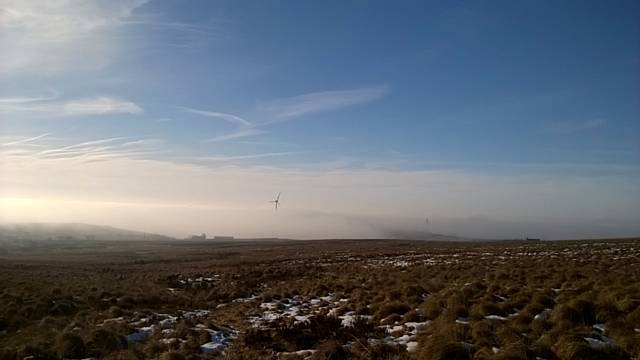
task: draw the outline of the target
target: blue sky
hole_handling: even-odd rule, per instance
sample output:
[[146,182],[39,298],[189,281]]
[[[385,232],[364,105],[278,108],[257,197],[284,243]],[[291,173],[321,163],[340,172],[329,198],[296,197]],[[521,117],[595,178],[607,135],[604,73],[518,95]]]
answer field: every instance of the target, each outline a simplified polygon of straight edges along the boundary
[[[234,208],[238,214],[213,226],[205,221],[156,229],[171,233],[246,229],[243,218],[266,218],[249,234],[341,235],[314,230],[334,226],[335,220],[368,236],[373,231],[352,224],[352,219],[391,218],[390,227],[417,227],[411,220],[427,214],[443,218],[441,231],[472,236],[516,236],[526,231],[551,236],[627,235],[638,231],[640,194],[640,28],[636,19],[640,6],[636,1],[523,1],[379,2],[211,1],[130,1],[77,1],[45,4],[27,1],[1,1],[0,117],[2,170],[11,176],[0,187],[6,221],[96,221],[131,227],[137,225],[116,218],[105,203],[123,204],[131,216],[138,207],[161,203],[181,208],[207,208],[198,213],[204,219],[209,211]],[[290,218],[315,219],[295,231],[246,196],[269,198],[280,190],[290,195]],[[95,208],[95,218],[86,218],[81,210],[62,216],[50,206],[68,201]],[[166,184],[154,193],[139,190],[136,175]],[[204,186],[175,179],[179,170],[188,178],[197,175],[210,180]],[[81,187],[71,177],[76,171],[101,187]],[[480,217],[490,226],[468,229],[460,224]],[[144,222],[166,222],[169,213],[144,217]],[[26,208],[21,216],[9,214],[17,203]],[[433,181],[439,184],[423,194],[418,188]],[[322,205],[322,200],[334,197],[345,200]],[[530,210],[516,210],[524,203],[533,204]],[[388,195],[378,196],[381,186]]]

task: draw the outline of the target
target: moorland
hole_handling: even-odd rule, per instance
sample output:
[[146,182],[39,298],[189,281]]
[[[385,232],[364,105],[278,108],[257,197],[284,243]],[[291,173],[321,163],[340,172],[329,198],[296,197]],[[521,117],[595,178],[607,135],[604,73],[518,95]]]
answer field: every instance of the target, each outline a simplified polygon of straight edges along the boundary
[[15,242],[0,246],[0,359],[15,359],[363,359],[640,359],[640,241],[636,239],[569,241],[434,242],[401,240],[329,240],[307,241],[272,240],[252,241],[85,241],[52,239],[21,246]]

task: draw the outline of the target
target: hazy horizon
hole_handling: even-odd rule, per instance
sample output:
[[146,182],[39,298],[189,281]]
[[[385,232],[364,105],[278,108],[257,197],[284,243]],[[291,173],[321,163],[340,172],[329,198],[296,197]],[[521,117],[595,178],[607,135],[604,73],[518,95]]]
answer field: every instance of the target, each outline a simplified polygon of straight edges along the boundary
[[[384,2],[325,3],[218,1],[181,2],[136,0],[48,2],[0,0],[0,207],[0,222],[74,222],[105,225],[182,237],[194,234],[299,238],[381,237],[392,231],[429,232],[475,238],[519,238],[527,236],[551,239],[640,236],[640,28],[634,15],[640,12],[639,2],[448,2],[409,1],[399,4]],[[277,212],[269,202],[281,191],[283,201]]]

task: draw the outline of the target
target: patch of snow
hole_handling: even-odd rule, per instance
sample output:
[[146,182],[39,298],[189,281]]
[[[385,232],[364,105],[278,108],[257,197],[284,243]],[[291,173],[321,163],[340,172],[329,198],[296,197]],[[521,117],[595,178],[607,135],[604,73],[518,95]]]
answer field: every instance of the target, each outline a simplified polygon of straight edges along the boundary
[[353,310],[339,317],[342,321],[341,320],[341,325],[344,327],[353,327],[356,321],[360,319],[364,319],[369,320],[373,317],[369,315],[354,315],[354,314]]
[[180,342],[180,339],[176,338],[163,338],[165,339],[161,339],[158,341],[164,344],[169,345],[171,345]]
[[278,305],[278,303],[276,302],[265,302],[260,304],[260,307],[264,309],[273,310],[277,309]]
[[244,298],[237,298],[231,301],[234,303],[245,303],[252,302],[258,299],[256,295],[251,295],[250,297]]
[[504,302],[505,301],[509,300],[505,297],[501,296],[497,294],[493,294],[493,296]]
[[549,308],[545,309],[538,314],[534,316],[534,320],[539,320],[543,321],[548,319],[548,318],[551,313],[551,309],[547,309]]
[[310,322],[311,315],[296,315],[294,317],[297,323],[303,323]]
[[[329,293],[328,295],[320,298],[322,300],[328,302],[332,301],[335,297],[335,293]],[[348,302],[348,299],[347,300]]]
[[394,340],[394,342],[399,343],[397,344],[405,345],[409,342],[415,340],[415,336],[414,335],[410,335],[406,334],[404,335],[399,337]]
[[606,331],[606,327],[605,324],[597,324],[593,325],[593,327],[594,329],[600,331],[598,332],[604,333]]
[[601,339],[590,337],[585,337],[584,339],[592,349],[598,349],[598,350],[610,347],[615,346],[615,344],[612,339],[610,339],[606,337],[601,337]]
[[507,318],[502,316],[496,315],[489,315],[485,316],[485,319],[490,320],[495,320],[506,321],[507,319]]
[[303,349],[305,350],[301,350],[289,352],[279,352],[278,354],[278,358],[285,356],[291,356],[293,355],[301,357],[305,359],[307,359],[311,357],[318,350],[312,349]]
[[412,329],[416,332],[417,332],[425,328],[431,324],[431,321],[429,320],[421,322],[414,322],[412,321],[404,323],[404,327],[405,326],[410,329]]
[[135,343],[143,341],[147,339],[152,333],[154,329],[154,326],[147,326],[149,327],[144,327],[138,328],[132,333],[126,336],[126,339],[127,343]]
[[338,308],[334,308],[330,310],[327,314],[329,316],[337,316],[339,311],[341,310]]
[[390,333],[399,332],[404,330],[404,326],[402,325],[396,325],[398,326],[394,326],[386,331],[388,331]]
[[408,350],[406,351],[411,353],[416,351],[418,346],[418,342],[414,341],[411,341],[406,344],[407,349]]
[[209,312],[209,310],[194,310],[190,311],[182,311],[181,314],[183,318],[188,319],[195,319],[204,317],[208,316]]
[[210,337],[210,341],[200,346],[200,349],[203,354],[208,355],[214,353],[221,353],[225,351],[228,346],[230,346],[234,336],[228,336],[222,331],[217,331],[209,329],[204,329],[209,333]]
[[121,316],[121,317],[107,319],[105,320],[100,324],[97,326],[102,326],[108,323],[115,322],[121,322],[125,321],[125,318]]
[[177,321],[177,317],[172,316],[168,316],[168,317],[158,322],[158,325],[163,329],[167,329],[175,327]]

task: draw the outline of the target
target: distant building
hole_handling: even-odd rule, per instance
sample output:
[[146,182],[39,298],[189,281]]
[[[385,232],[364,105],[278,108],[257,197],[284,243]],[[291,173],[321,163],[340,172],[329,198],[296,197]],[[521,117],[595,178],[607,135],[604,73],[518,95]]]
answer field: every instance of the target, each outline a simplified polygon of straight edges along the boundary
[[190,238],[190,240],[199,241],[206,240],[206,235],[207,234],[203,233],[200,235],[192,235]]
[[234,240],[234,236],[214,236],[213,240],[220,241],[227,241]]
[[530,238],[528,237],[524,240],[529,241],[541,241],[541,239],[539,238]]

